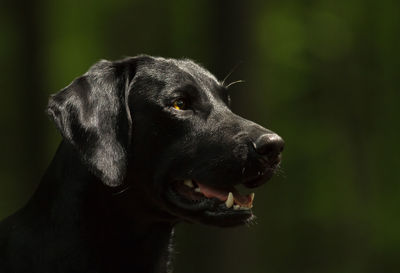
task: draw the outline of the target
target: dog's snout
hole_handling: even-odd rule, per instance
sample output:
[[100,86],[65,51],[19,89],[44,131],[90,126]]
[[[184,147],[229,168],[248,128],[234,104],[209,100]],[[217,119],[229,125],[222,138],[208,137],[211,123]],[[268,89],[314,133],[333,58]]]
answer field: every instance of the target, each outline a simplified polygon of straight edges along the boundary
[[283,150],[284,146],[284,141],[279,135],[272,133],[274,134],[264,134],[257,138],[253,143],[254,148],[257,153],[262,156],[267,158],[269,162],[270,161],[275,161]]

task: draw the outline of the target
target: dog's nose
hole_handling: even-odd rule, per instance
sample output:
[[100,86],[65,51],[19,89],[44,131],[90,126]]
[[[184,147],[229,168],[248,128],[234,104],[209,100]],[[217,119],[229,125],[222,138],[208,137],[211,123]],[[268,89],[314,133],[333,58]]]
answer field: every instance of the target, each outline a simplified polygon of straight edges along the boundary
[[262,156],[266,158],[269,162],[274,163],[277,161],[279,162],[279,158],[278,158],[284,147],[284,141],[279,135],[272,133],[269,134],[264,134],[257,138],[253,143],[254,148],[257,153]]

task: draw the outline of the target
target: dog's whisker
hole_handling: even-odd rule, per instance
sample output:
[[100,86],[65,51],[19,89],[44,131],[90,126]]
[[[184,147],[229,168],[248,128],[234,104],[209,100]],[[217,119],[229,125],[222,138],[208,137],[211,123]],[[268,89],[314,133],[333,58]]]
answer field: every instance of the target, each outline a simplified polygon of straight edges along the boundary
[[226,88],[228,88],[233,85],[239,83],[243,83],[246,81],[242,80],[238,80],[238,81],[231,82],[230,84],[226,85]]
[[[239,66],[242,62],[240,62],[236,64],[225,77],[222,81],[221,84],[223,87],[225,84],[225,82],[233,73]],[[227,86],[226,88],[228,88]]]
[[280,164],[279,164],[274,171],[274,172],[276,176],[281,177],[285,179],[286,179],[285,171],[283,169]]
[[253,216],[249,218],[245,223],[246,226],[249,227],[253,226],[259,223],[257,223],[257,217],[255,215],[251,215]]
[[121,190],[117,192],[113,193],[113,196],[120,195],[126,192],[127,191],[132,187],[128,186],[126,187]]

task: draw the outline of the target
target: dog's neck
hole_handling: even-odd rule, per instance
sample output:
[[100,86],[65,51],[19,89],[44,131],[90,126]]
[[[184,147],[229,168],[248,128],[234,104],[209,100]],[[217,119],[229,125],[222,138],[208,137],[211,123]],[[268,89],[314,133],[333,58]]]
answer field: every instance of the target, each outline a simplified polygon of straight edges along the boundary
[[[169,261],[169,247],[173,231],[173,223],[150,216],[155,211],[140,200],[122,200],[88,171],[86,166],[80,162],[79,154],[68,144],[63,142],[60,146],[36,193],[25,211],[35,221],[41,220],[44,228],[49,228],[43,234],[52,233],[52,242],[44,242],[55,247],[54,256],[54,261],[58,260],[60,254],[66,258],[71,265],[71,272],[75,265],[85,265],[81,270],[86,270],[92,272],[111,272],[115,273],[130,272],[166,272]],[[96,265],[101,264],[100,268],[92,269],[92,260]],[[130,208],[123,207],[129,202]]]

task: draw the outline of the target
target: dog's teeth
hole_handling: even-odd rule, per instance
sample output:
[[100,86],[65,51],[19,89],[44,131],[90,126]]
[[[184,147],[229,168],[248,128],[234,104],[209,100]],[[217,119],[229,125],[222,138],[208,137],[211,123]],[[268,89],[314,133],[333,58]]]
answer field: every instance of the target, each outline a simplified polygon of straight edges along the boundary
[[231,208],[233,206],[234,200],[232,192],[229,192],[227,200],[225,202],[227,208]]
[[250,210],[251,207],[247,207],[238,205],[234,205],[233,208],[235,210]]
[[198,187],[194,189],[194,191],[200,193],[200,191],[201,193],[200,188],[199,189]]
[[185,183],[183,184],[191,188],[195,188],[194,187],[192,180],[188,179],[186,181],[185,179],[183,183]]
[[251,199],[250,203],[251,205],[253,201],[255,196],[255,193],[251,193],[250,196],[250,201]]

